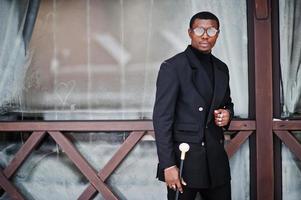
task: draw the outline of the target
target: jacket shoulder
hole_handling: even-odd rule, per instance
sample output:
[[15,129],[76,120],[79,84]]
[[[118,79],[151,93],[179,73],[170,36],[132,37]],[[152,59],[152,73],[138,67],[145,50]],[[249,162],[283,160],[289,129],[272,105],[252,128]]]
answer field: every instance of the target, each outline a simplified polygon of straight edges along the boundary
[[184,52],[180,52],[182,53],[179,53],[175,55],[170,58],[166,59],[163,63],[163,64],[165,63],[166,64],[174,67],[181,66],[187,62],[187,60],[186,56]]

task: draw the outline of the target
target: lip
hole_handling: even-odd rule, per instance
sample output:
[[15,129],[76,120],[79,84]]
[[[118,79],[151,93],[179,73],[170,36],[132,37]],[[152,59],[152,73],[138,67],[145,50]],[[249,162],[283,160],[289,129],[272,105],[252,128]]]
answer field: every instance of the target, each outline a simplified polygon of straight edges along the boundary
[[203,42],[199,43],[201,46],[207,46],[211,45],[207,42]]

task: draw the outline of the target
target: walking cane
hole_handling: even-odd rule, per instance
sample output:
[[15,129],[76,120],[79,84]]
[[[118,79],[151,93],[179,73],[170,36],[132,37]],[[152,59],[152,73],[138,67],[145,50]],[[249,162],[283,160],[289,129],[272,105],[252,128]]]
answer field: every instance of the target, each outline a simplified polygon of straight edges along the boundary
[[[179,146],[179,150],[181,151],[181,155],[180,168],[180,181],[182,181],[182,177],[183,165],[185,159],[185,155],[187,151],[188,153],[190,146],[186,143],[181,143]],[[179,191],[177,188],[176,193],[175,200],[178,200],[179,196]]]

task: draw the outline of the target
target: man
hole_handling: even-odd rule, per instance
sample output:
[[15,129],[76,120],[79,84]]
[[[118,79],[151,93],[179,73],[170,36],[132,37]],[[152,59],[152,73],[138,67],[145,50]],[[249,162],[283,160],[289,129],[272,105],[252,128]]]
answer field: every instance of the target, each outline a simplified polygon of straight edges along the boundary
[[[229,72],[227,66],[221,61],[212,55],[211,51],[214,46],[219,34],[219,20],[215,15],[209,12],[201,12],[196,14],[191,18],[188,33],[191,39],[191,43],[184,52],[178,54],[162,63],[157,80],[157,87],[153,118],[159,162],[157,176],[161,181],[165,181],[168,189],[168,199],[174,199],[177,188],[180,192],[180,199],[193,200],[198,193],[206,200],[231,200],[230,174],[229,161],[226,153],[224,149],[224,140],[223,129],[227,129],[233,114],[233,104],[230,96],[229,79]],[[186,155],[183,172],[181,181],[179,175],[180,153],[178,147],[181,142],[185,142],[190,145],[190,149]]]

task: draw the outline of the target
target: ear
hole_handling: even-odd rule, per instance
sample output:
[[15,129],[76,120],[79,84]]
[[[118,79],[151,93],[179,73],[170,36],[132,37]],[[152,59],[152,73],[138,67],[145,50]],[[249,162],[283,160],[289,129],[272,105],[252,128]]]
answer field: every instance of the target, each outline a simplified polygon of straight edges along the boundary
[[191,39],[192,39],[192,34],[193,34],[191,29],[189,27],[188,32],[188,34]]

